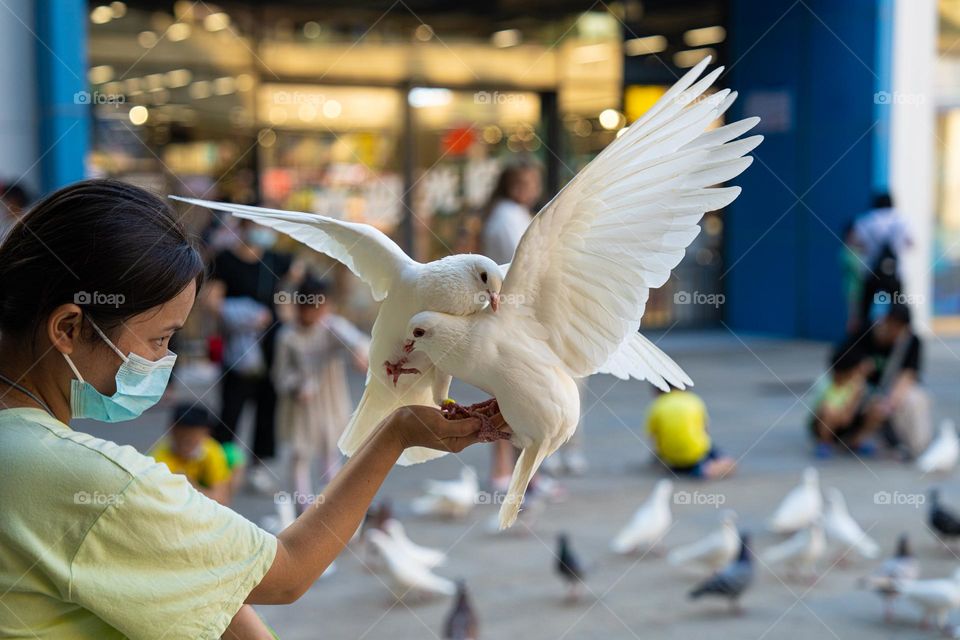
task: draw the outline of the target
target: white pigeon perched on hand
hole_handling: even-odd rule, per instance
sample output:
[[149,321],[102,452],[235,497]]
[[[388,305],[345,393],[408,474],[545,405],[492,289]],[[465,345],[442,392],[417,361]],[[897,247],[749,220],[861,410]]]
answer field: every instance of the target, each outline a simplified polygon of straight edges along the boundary
[[698,223],[705,212],[723,208],[738,196],[740,188],[710,188],[738,176],[753,160],[744,156],[762,140],[761,136],[734,140],[757,123],[754,117],[707,132],[712,122],[729,107],[735,97],[727,90],[701,97],[723,69],[717,69],[694,84],[709,61],[709,56],[683,77],[657,103],[583,169],[536,216],[521,239],[501,291],[500,313],[484,312],[462,317],[432,312],[419,313],[410,320],[407,336],[416,351],[424,351],[439,369],[491,394],[512,431],[511,442],[521,450],[500,515],[500,528],[507,528],[515,521],[526,487],[543,460],[569,439],[581,418],[577,380],[602,370],[623,345],[637,346],[636,334],[651,289],[663,285],[700,229]]
[[878,557],[880,553],[879,545],[871,538],[867,534],[853,518],[848,511],[845,500],[841,492],[836,487],[829,487],[826,491],[827,506],[823,520],[825,533],[828,539],[841,547],[841,557],[845,557],[846,553],[851,549],[855,550],[862,558],[873,559]]
[[919,470],[925,473],[947,473],[955,467],[960,456],[960,438],[957,433],[953,420],[945,419],[941,424],[937,436],[919,457],[916,463]]
[[637,510],[627,525],[618,534],[611,543],[610,547],[613,552],[619,554],[628,554],[638,551],[648,551],[659,545],[663,537],[669,529],[673,521],[670,504],[673,493],[673,483],[666,479],[661,479],[656,484],[653,491],[647,499]]
[[768,525],[771,531],[778,533],[791,533],[809,526],[822,514],[823,504],[819,482],[819,475],[816,469],[812,467],[808,467],[804,470],[802,482],[787,494],[771,518]]
[[720,528],[694,543],[678,547],[670,551],[667,557],[669,563],[676,566],[698,563],[706,565],[711,571],[718,571],[734,561],[740,553],[741,542],[739,533],[736,525],[737,517],[735,512],[728,510],[721,514]]
[[798,531],[789,538],[779,544],[765,550],[761,557],[764,563],[771,565],[781,563],[787,565],[789,578],[805,577],[813,579],[816,575],[816,565],[826,549],[826,540],[822,524],[818,519],[806,528]]
[[425,516],[437,516],[453,518],[463,518],[467,516],[478,502],[479,490],[479,483],[476,470],[469,466],[464,466],[459,479],[447,481],[428,480],[426,484],[426,494],[413,499],[411,506],[413,512],[418,515]]
[[[489,305],[494,312],[499,307],[499,293],[503,278],[500,267],[486,256],[471,254],[454,255],[424,264],[414,261],[386,235],[370,225],[348,222],[310,213],[291,212],[243,205],[174,197],[189,204],[227,212],[272,228],[293,237],[310,247],[343,263],[358,277],[369,285],[374,299],[382,302],[371,333],[368,373],[364,393],[338,444],[345,455],[352,456],[383,419],[397,408],[406,405],[436,405],[447,398],[451,378],[438,370],[421,354],[413,354],[403,340],[409,319],[420,311],[429,310],[458,315],[473,314]],[[399,464],[412,464],[443,456],[444,452],[413,446],[402,454]]]
[[399,550],[428,568],[434,568],[445,563],[447,556],[443,551],[419,545],[415,543],[408,537],[402,524],[398,520],[390,518],[383,523],[383,530],[392,538]]
[[424,596],[452,596],[457,592],[456,584],[450,580],[437,575],[417,560],[406,553],[394,539],[384,531],[377,529],[372,529],[367,532],[368,539],[383,559],[389,575],[397,588],[393,593],[398,600],[402,600],[409,594]]
[[946,628],[947,617],[951,610],[960,608],[960,569],[957,569],[950,578],[900,581],[895,583],[895,589],[899,594],[919,607],[924,613],[923,621],[924,627],[932,619],[936,621],[937,628],[942,630]]

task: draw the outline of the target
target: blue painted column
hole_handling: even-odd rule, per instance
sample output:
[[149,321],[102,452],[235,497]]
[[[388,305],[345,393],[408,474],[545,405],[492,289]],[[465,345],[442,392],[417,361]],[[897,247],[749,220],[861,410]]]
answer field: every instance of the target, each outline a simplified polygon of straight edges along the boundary
[[732,117],[759,115],[765,120],[756,130],[767,138],[755,153],[757,161],[737,182],[743,186],[743,194],[725,213],[725,322],[736,331],[835,340],[844,333],[846,310],[840,278],[839,255],[843,225],[867,208],[874,186],[877,139],[874,94],[883,82],[877,62],[880,2],[876,0],[731,0],[728,28],[729,85],[741,93]]
[[36,0],[36,63],[39,94],[39,146],[42,190],[48,192],[85,177],[85,161],[89,146],[91,109],[87,81],[87,42],[88,6],[86,0]]

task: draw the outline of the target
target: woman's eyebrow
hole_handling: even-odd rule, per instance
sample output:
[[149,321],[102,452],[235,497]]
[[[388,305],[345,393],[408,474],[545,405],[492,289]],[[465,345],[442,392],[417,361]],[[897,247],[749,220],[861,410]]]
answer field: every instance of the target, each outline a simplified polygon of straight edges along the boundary
[[183,328],[184,324],[173,324],[164,328],[163,331],[177,331]]

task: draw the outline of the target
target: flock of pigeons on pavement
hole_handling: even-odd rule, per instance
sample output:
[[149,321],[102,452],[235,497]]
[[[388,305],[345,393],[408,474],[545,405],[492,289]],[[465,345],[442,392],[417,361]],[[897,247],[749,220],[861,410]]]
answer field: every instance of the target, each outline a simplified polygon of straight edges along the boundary
[[[721,509],[717,528],[698,541],[666,550],[663,541],[674,523],[671,507],[675,502],[673,481],[658,479],[652,491],[621,530],[611,538],[610,553],[623,556],[664,555],[670,566],[703,572],[703,577],[688,591],[691,599],[714,598],[727,601],[732,614],[742,615],[741,597],[755,584],[759,567],[770,569],[779,581],[801,581],[813,586],[819,581],[818,564],[825,560],[833,566],[846,564],[856,559],[876,562],[882,555],[881,546],[868,535],[849,512],[842,491],[833,487],[821,488],[818,470],[811,467],[804,470],[800,483],[785,496],[766,523],[770,532],[783,536],[782,541],[763,550],[752,548],[749,533],[738,529],[736,512]],[[455,582],[433,571],[448,560],[445,552],[419,545],[412,541],[386,501],[372,510],[354,539],[363,549],[363,564],[379,574],[396,599],[454,598],[443,630],[445,639],[466,640],[477,637],[478,621],[464,582]],[[884,621],[891,621],[896,599],[912,602],[923,614],[921,625],[946,631],[949,611],[960,608],[960,568],[950,577],[920,579],[920,567],[905,533],[892,546],[892,555],[858,581],[859,587],[875,592],[881,597]],[[465,466],[459,479],[446,481],[428,480],[423,493],[408,506],[413,517],[456,520],[466,519],[476,506],[491,501],[480,489],[475,469]],[[559,533],[554,559],[555,571],[563,585],[562,602],[575,603],[588,588],[590,568],[575,551],[575,544],[568,533]],[[947,547],[960,537],[960,517],[941,504],[937,489],[930,490],[928,528]],[[948,436],[944,429],[917,466],[942,473],[956,465],[960,452],[955,429]],[[531,527],[534,516],[521,510],[521,522]],[[488,524],[489,534],[499,534],[496,517]]]

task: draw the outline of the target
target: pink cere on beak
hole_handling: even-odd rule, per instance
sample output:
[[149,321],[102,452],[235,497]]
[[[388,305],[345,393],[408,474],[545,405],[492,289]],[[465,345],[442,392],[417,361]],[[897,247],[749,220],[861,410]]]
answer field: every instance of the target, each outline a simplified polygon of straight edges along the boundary
[[403,352],[409,354],[414,350],[415,341],[411,339],[405,342],[403,346]]
[[499,309],[500,303],[500,297],[498,292],[492,292],[488,289],[487,292],[490,297],[490,305],[493,312],[495,312]]

